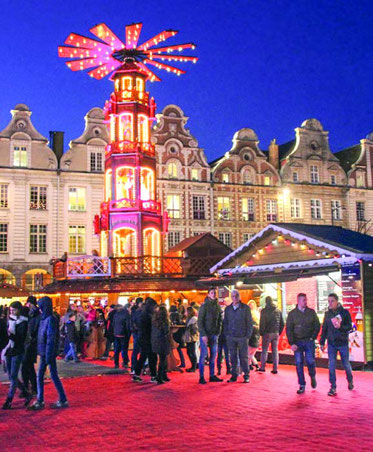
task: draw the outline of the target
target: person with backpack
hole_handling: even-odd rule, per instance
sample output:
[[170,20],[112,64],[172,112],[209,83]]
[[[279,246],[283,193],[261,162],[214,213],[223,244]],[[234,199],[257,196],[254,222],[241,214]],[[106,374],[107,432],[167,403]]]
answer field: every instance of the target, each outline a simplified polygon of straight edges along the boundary
[[39,301],[39,306],[41,313],[41,317],[38,334],[37,350],[40,357],[37,379],[37,401],[27,409],[35,411],[44,409],[44,379],[46,368],[49,367],[50,375],[60,398],[56,403],[51,404],[51,408],[59,409],[68,407],[69,405],[62,383],[58,375],[56,359],[58,354],[59,342],[59,327],[57,318],[53,314],[53,307],[51,298],[44,296]]

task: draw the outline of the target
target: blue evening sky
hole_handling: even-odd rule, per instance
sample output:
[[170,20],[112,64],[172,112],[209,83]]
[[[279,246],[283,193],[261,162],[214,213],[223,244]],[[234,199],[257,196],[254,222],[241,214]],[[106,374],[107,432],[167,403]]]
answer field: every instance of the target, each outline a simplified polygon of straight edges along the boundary
[[258,135],[262,149],[266,149],[272,137],[283,143],[294,138],[294,128],[310,117],[318,118],[330,133],[331,149],[335,151],[355,144],[373,130],[372,100],[373,96],[373,0],[260,0],[200,1],[160,0],[156,1],[128,0],[9,0],[1,2],[0,36],[1,60],[0,83],[0,129],[5,128],[10,118],[9,111],[18,103],[27,103],[33,111],[32,120],[39,131],[49,137],[49,130],[61,130],[66,132],[66,142],[79,136],[83,129],[83,117],[90,108],[103,105],[111,92],[111,81],[97,81],[80,72],[72,72],[65,65],[64,60],[57,57],[57,47],[73,31],[90,37],[89,28],[104,21],[120,38],[124,39],[124,25],[136,22],[144,22],[140,43],[164,29],[180,30],[179,34],[166,43],[196,42],[197,50],[183,53],[199,56],[198,64],[184,63],[180,66],[188,72],[179,78],[164,71],[156,72],[164,81],[148,85],[160,111],[166,104],[177,103],[190,118],[188,126],[210,160],[230,149],[233,133],[243,127],[253,128]]

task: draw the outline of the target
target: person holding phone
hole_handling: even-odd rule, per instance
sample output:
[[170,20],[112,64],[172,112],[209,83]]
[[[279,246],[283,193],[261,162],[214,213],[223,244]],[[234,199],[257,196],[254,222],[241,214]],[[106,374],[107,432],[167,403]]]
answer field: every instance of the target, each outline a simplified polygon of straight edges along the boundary
[[329,380],[331,385],[328,396],[336,396],[336,364],[337,354],[339,351],[343,367],[345,370],[348,383],[348,389],[351,390],[354,388],[353,382],[352,369],[349,360],[349,333],[352,329],[352,322],[350,314],[348,310],[343,308],[339,302],[338,295],[331,293],[328,297],[328,302],[329,308],[324,317],[322,328],[322,333],[320,341],[321,346],[324,352],[326,339],[328,343],[329,375]]

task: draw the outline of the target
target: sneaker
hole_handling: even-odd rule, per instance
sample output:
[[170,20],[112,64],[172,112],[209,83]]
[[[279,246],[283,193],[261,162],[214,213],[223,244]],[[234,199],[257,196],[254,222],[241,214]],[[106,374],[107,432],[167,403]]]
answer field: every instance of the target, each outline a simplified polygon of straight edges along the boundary
[[157,383],[157,385],[160,385],[166,383],[161,379],[157,379],[156,378],[155,383]]
[[199,382],[199,384],[207,384],[207,382],[204,377],[200,377]]
[[163,378],[162,376],[162,380],[165,382],[167,382],[171,381],[169,377],[168,376],[164,376]]
[[2,404],[2,408],[3,410],[7,410],[11,409],[11,406],[12,400],[7,398],[3,405]]
[[135,374],[135,370],[131,370],[130,374],[133,375]]
[[276,370],[272,370],[271,373],[274,374],[278,374],[278,371]]
[[258,369],[256,370],[261,373],[265,372],[265,369],[260,368]]
[[132,377],[132,380],[135,382],[142,382],[142,378],[141,377],[134,374]]
[[42,410],[46,407],[45,406],[44,402],[36,401],[32,404],[32,405],[27,407],[27,410],[34,411]]
[[57,402],[50,404],[50,408],[55,409],[60,409],[69,407],[69,404],[67,400],[63,402],[59,400]]
[[326,394],[329,396],[336,396],[337,392],[336,394],[336,388],[331,387],[328,393]]
[[153,383],[157,383],[158,381],[157,377],[151,377],[150,382]]
[[242,382],[246,383],[249,383],[250,382],[250,378],[249,375],[245,375],[244,377],[244,381]]
[[25,398],[24,405],[26,408],[29,405],[33,397],[32,393],[28,393]]
[[301,385],[297,391],[297,394],[303,394],[305,391],[305,386]]
[[348,388],[349,390],[353,390],[354,389],[354,385],[352,381],[348,382]]
[[317,386],[317,382],[315,377],[311,377],[311,386],[314,390]]
[[230,379],[227,380],[228,383],[235,382],[237,381],[237,377],[235,376],[231,376]]
[[224,380],[214,375],[212,376],[210,376],[209,381],[212,382],[221,382]]

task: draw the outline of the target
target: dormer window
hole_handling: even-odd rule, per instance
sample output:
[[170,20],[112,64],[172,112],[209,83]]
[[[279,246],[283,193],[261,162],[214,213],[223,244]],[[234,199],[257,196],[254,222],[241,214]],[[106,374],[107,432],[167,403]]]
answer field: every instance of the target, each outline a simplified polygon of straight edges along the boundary
[[13,166],[18,167],[27,167],[28,165],[27,147],[25,146],[19,146],[17,145],[13,147]]
[[356,186],[359,187],[365,187],[365,173],[360,171],[358,173],[357,171],[356,182]]
[[310,179],[311,183],[319,183],[319,170],[318,166],[315,165],[311,165],[310,168]]
[[222,182],[224,183],[228,183],[230,182],[229,177],[229,173],[227,172],[223,172],[222,175]]
[[295,182],[299,182],[299,173],[296,171],[295,170],[292,174],[292,181]]
[[249,171],[248,169],[244,171],[243,176],[243,183],[246,184],[251,184],[252,182],[250,169]]
[[175,162],[170,162],[167,166],[167,170],[168,178],[171,179],[177,179],[178,175],[177,166]]
[[336,177],[335,175],[331,175],[331,179],[330,181],[331,185],[335,185],[337,184]]
[[194,181],[198,181],[199,179],[198,169],[194,168],[192,168],[191,171],[191,180]]
[[269,175],[265,175],[264,178],[264,185],[268,186],[271,185],[271,176]]

